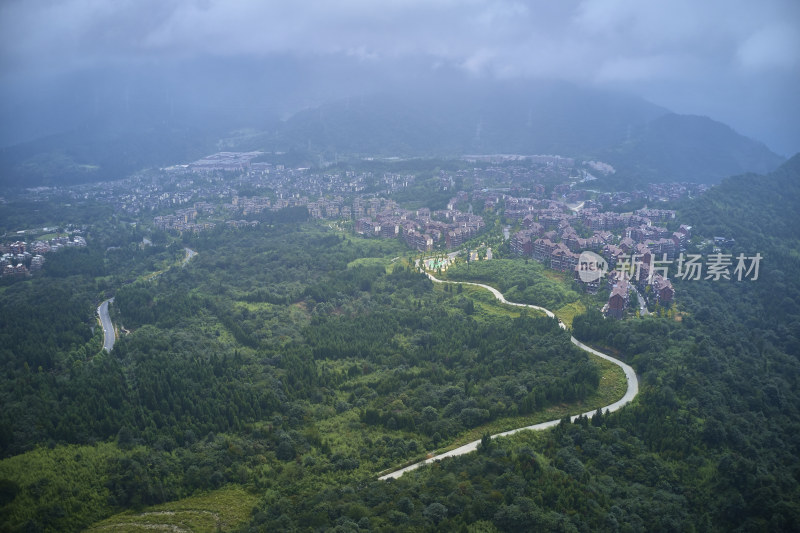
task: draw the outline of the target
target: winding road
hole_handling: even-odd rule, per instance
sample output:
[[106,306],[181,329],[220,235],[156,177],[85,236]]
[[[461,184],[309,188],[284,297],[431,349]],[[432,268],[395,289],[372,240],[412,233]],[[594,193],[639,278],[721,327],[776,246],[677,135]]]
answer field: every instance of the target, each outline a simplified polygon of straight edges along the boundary
[[104,341],[103,348],[109,353],[113,348],[116,338],[114,327],[110,317],[108,309],[109,303],[114,301],[113,297],[104,301],[98,306],[97,311],[103,328],[104,336]]
[[[638,393],[638,380],[633,368],[621,361],[587,346],[572,336],[570,341],[575,345],[591,354],[609,361],[622,368],[626,376],[628,386],[625,395],[619,400],[601,409],[604,412],[613,412],[631,402]],[[441,459],[463,455],[477,450],[480,440],[476,440],[457,448],[379,477],[380,480],[397,479],[406,472]],[[501,302],[511,306],[525,307],[541,311],[551,318],[555,318],[554,312],[538,306],[507,301],[503,295],[496,289],[484,284],[468,282],[458,282],[439,280],[427,272],[428,278],[437,283],[460,283],[484,288],[489,291]],[[560,423],[560,419],[558,419],[523,427],[492,435],[491,438],[507,436],[526,430],[541,430],[553,427]],[[570,417],[572,421],[581,416],[590,418],[595,414],[595,410]],[[559,325],[562,329],[566,329],[566,325],[559,320]]]
[[[104,340],[103,349],[110,353],[112,351],[116,338],[116,333],[108,311],[109,303],[113,302],[114,298],[113,297],[102,302],[97,308],[97,312],[100,319],[104,334]],[[185,249],[186,255],[182,262],[182,266],[185,266],[191,259],[197,255],[197,252],[187,247]]]

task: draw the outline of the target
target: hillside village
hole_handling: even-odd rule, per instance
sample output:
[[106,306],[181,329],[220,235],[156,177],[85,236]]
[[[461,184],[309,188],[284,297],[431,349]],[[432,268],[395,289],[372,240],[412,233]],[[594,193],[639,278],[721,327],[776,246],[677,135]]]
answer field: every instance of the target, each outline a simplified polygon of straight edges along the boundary
[[[664,224],[675,220],[675,211],[659,209],[641,209],[629,214],[602,212],[595,208],[586,208],[567,214],[563,203],[551,201],[542,202],[513,199],[514,213],[522,217],[523,229],[513,235],[511,245],[512,251],[518,256],[532,258],[558,271],[572,273],[575,280],[589,292],[596,293],[604,282],[611,293],[603,311],[609,316],[621,318],[630,301],[630,295],[634,290],[651,295],[652,303],[668,308],[673,302],[674,289],[667,275],[667,265],[675,260],[678,253],[685,251],[687,242],[691,237],[691,227],[681,224],[676,231],[669,231]],[[587,250],[597,253],[607,261],[609,271],[607,276],[585,281],[580,274],[580,253]],[[581,228],[589,236],[581,237],[575,227]]]
[[56,252],[65,247],[84,247],[88,244],[83,236],[75,234],[71,236],[65,235],[60,235],[47,240],[36,240],[31,243],[19,240],[0,244],[0,275],[4,278],[23,278],[28,276],[32,273],[41,270],[45,262],[45,254]]
[[[119,181],[57,189],[39,188],[28,193],[34,198],[61,197],[107,203],[119,212],[146,219],[149,211],[153,229],[177,233],[206,231],[221,225],[238,228],[258,226],[267,214],[293,208],[306,209],[309,217],[339,223],[361,237],[403,240],[409,248],[422,252],[457,249],[484,232],[487,215],[506,225],[505,235],[512,255],[534,259],[557,271],[571,272],[587,292],[594,293],[606,287],[611,293],[605,309],[607,316],[621,317],[635,293],[652,305],[670,307],[675,292],[663,266],[685,250],[692,228],[677,223],[674,211],[644,207],[703,192],[707,186],[687,183],[650,183],[646,191],[594,192],[576,185],[596,180],[593,173],[614,173],[613,167],[598,161],[583,162],[557,156],[465,156],[463,161],[477,166],[454,170],[440,170],[430,179],[407,173],[291,168],[263,161],[263,152],[220,152],[190,163],[139,174]],[[21,252],[8,249],[3,257],[3,276],[24,276],[41,268],[46,246],[81,245],[78,237],[66,243],[34,243]],[[580,252],[593,251],[607,260],[609,274],[603,278],[585,282],[578,277]],[[409,191],[428,190],[433,184],[444,208],[406,208],[395,198],[417,194]]]
[[[364,237],[402,239],[410,248],[424,252],[439,249],[454,250],[479,234],[486,224],[482,216],[460,211],[457,206],[481,207],[480,212],[501,213],[505,223],[521,228],[511,239],[511,250],[516,256],[534,259],[557,271],[571,272],[587,292],[595,293],[604,285],[611,293],[603,311],[609,316],[621,319],[634,293],[654,306],[669,307],[674,300],[674,289],[664,266],[685,249],[692,230],[688,225],[679,225],[675,231],[668,230],[665,225],[676,226],[674,210],[643,208],[627,213],[603,210],[605,206],[615,207],[641,201],[673,199],[703,191],[703,186],[684,184],[651,184],[648,191],[590,194],[566,182],[573,173],[574,159],[546,156],[541,167],[527,168],[510,166],[440,174],[439,188],[446,191],[467,180],[478,186],[506,182],[511,188],[458,191],[443,210],[404,209],[394,200],[374,194],[358,194],[370,183],[380,182],[385,195],[414,183],[414,176],[384,175],[377,180],[371,175],[351,173],[339,174],[291,174],[309,192],[334,187],[340,194],[319,196],[316,200],[287,190],[283,179],[272,184],[276,193],[272,196],[237,196],[219,208],[235,218],[226,225],[241,227],[258,223],[245,217],[289,207],[305,207],[312,218],[350,221],[355,233]],[[274,180],[286,170],[240,158],[218,157],[187,166],[186,171],[206,173],[231,169],[232,165],[247,176]],[[175,214],[154,217],[154,226],[162,230],[199,231],[215,226],[213,222],[197,220],[200,215],[214,213],[215,206],[207,202],[196,202],[193,207],[179,210]],[[588,250],[599,254],[608,262],[609,274],[602,278],[584,282],[579,275],[579,253]],[[589,161],[590,170],[608,172],[608,165]],[[583,179],[592,179],[590,172],[582,171]],[[567,202],[580,202],[579,207],[571,208]],[[625,262],[626,268],[616,268]]]

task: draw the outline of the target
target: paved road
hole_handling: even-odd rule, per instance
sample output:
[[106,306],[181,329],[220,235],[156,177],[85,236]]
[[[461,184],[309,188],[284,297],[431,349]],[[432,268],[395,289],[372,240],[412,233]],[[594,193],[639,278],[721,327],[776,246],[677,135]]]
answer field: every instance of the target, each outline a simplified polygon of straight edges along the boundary
[[[601,409],[605,412],[613,412],[631,402],[638,393],[638,382],[635,372],[632,367],[608,355],[598,351],[580,342],[575,337],[571,337],[572,343],[584,350],[596,356],[607,360],[622,368],[626,376],[628,386],[625,395],[619,400]],[[408,471],[413,470],[423,465],[449,457],[454,457],[476,451],[481,440],[477,440],[439,455],[408,466],[380,477],[381,480],[396,479]],[[556,317],[551,311],[538,306],[507,301],[499,291],[487,285],[477,283],[463,282],[462,284],[482,287],[493,293],[498,300],[509,305],[531,308],[542,311],[550,317]],[[511,435],[521,431],[530,430],[541,430],[553,427],[560,423],[560,419],[549,421],[508,431],[490,436],[493,438]],[[580,416],[591,418],[597,410],[570,417],[573,421]],[[439,283],[459,283],[448,281],[441,281],[430,274],[426,274],[433,281]],[[559,321],[560,328],[566,329],[566,325]]]
[[[98,307],[97,312],[100,318],[104,333],[104,343],[103,347],[108,353],[112,350],[116,339],[115,330],[108,311],[108,304],[114,301],[113,297],[101,303]],[[187,247],[185,249],[186,255],[182,264],[184,267],[193,257],[197,255],[197,252]]]
[[103,348],[108,352],[112,351],[115,341],[115,331],[108,310],[109,303],[114,301],[113,297],[101,303],[97,310],[98,314],[100,318],[104,333],[104,341]]
[[641,294],[636,287],[633,287],[633,291],[637,294],[639,303],[640,310],[640,314],[643,316],[650,314],[647,308],[645,299],[643,298]]

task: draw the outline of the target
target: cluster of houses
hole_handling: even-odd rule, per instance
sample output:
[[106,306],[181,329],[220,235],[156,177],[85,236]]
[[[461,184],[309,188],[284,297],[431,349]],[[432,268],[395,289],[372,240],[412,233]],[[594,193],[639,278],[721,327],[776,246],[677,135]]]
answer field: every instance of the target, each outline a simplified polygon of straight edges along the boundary
[[699,195],[708,190],[709,186],[705,184],[689,183],[685,182],[679,183],[653,183],[648,185],[648,198],[652,200],[676,200],[683,197]]
[[7,278],[12,277],[16,278],[29,276],[32,272],[41,270],[45,262],[44,254],[57,251],[65,247],[85,247],[87,243],[84,237],[77,235],[71,237],[61,236],[45,241],[38,240],[29,244],[23,241],[18,241],[0,244],[0,276]]
[[[208,201],[197,202],[191,207],[177,210],[174,214],[155,216],[152,223],[156,229],[181,232],[188,231],[196,233],[216,227],[215,222],[198,220],[199,216],[214,214],[218,209]],[[287,199],[271,199],[267,197],[256,197],[234,196],[231,202],[221,206],[222,211],[245,216],[258,214],[265,210],[276,210],[287,207],[300,206],[308,206],[308,200],[304,197],[291,197]],[[225,220],[226,226],[237,227],[257,226],[258,222],[254,220],[236,219]]]
[[[359,214],[356,216],[363,216],[365,212],[364,202],[360,198],[356,198],[353,202],[353,207],[345,205],[345,201],[341,196],[337,196],[332,199],[321,198],[316,201],[308,202],[307,208],[311,217],[317,219],[338,219],[336,218],[350,219],[354,211]],[[374,210],[376,208],[370,207]]]
[[197,221],[198,215],[204,212],[202,208],[198,208],[198,204],[203,204],[206,202],[197,202],[194,207],[177,210],[174,214],[168,215],[156,216],[153,223],[155,228],[166,231],[177,231],[181,232],[185,231],[198,232],[215,227],[215,223],[206,221],[202,222]]
[[[434,211],[424,208],[414,211],[403,209],[395,201],[379,197],[355,197],[349,206],[341,196],[310,201],[304,196],[292,196],[285,198],[254,197],[234,196],[230,204],[224,204],[222,208],[245,216],[257,214],[265,210],[275,210],[287,207],[303,206],[307,208],[312,218],[353,220],[356,233],[366,237],[402,239],[411,248],[427,252],[441,242],[448,249],[456,248],[476,235],[485,225],[482,217],[460,211],[454,208],[456,204],[467,199],[466,193],[461,193],[449,201],[447,209]],[[205,202],[196,202],[193,207],[178,210],[173,214],[154,217],[153,222],[155,228],[167,231],[188,231],[197,232],[214,227],[214,222],[202,222],[197,219],[200,215],[214,212],[214,206]],[[243,220],[226,220],[227,225],[236,227],[253,226],[258,222]]]
[[[610,291],[609,298],[602,311],[608,316],[616,318],[622,318],[630,303],[630,295],[636,288],[640,294],[650,287],[650,296],[660,307],[669,307],[674,299],[674,289],[671,282],[666,276],[666,269],[658,272],[657,262],[652,254],[648,253],[642,257],[632,256],[637,258],[636,262],[631,262],[629,268],[609,271],[605,281]],[[602,279],[596,282],[602,283]]]
[[482,217],[462,212],[452,208],[459,200],[451,200],[448,205],[448,209],[432,211],[426,207],[413,211],[400,208],[393,200],[373,199],[379,203],[370,205],[375,209],[355,221],[355,230],[358,234],[369,237],[396,238],[401,239],[411,248],[422,251],[431,251],[435,245],[443,243],[446,249],[457,248],[480,232],[486,225]]
[[[684,224],[675,232],[658,225],[675,219],[675,212],[670,210],[641,209],[631,214],[603,212],[590,208],[571,214],[566,213],[563,204],[556,202],[515,198],[507,200],[506,218],[510,208],[512,216],[522,221],[522,229],[511,238],[511,251],[519,256],[530,257],[562,272],[572,272],[576,280],[589,292],[596,293],[605,283],[610,291],[609,300],[604,309],[609,316],[621,317],[629,302],[629,295],[636,286],[661,306],[671,306],[675,292],[666,274],[666,268],[659,262],[671,262],[685,248],[692,229]],[[607,261],[609,271],[606,277],[581,276],[580,258],[583,251],[595,252]],[[580,227],[586,237],[580,237],[576,226]]]

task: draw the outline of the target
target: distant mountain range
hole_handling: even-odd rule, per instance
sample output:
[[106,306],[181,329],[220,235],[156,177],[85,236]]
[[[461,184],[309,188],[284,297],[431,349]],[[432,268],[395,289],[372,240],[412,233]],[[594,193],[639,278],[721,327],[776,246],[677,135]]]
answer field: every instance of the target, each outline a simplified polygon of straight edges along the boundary
[[294,115],[285,125],[285,137],[297,143],[305,141],[317,149],[399,156],[458,156],[468,153],[498,153],[588,155],[625,139],[630,128],[646,123],[668,111],[641,100],[615,94],[582,89],[571,85],[551,84],[440,88],[349,99],[335,102]]
[[769,173],[783,163],[784,158],[772,152],[763,144],[738,134],[728,126],[706,117],[668,113],[634,128],[630,136],[623,141],[600,152],[599,157],[610,162],[627,175],[640,177],[642,181],[681,181],[715,183],[728,176],[751,172],[762,174]]
[[282,131],[285,143],[317,152],[347,154],[355,153],[390,156],[459,156],[465,154],[515,153],[520,154],[553,154],[608,161],[628,179],[640,182],[664,181],[717,182],[726,176],[747,172],[766,173],[778,167],[785,159],[772,152],[763,144],[738,134],[728,126],[705,117],[679,115],[634,97],[553,83],[544,85],[500,87],[493,90],[430,92],[425,94],[385,95],[347,99],[296,114],[285,123]]
[[225,133],[240,125],[220,120],[204,121],[189,113],[165,118],[148,113],[129,112],[125,117],[102,123],[88,124],[79,129],[0,150],[0,184],[7,186],[71,183],[120,178],[142,168],[190,161],[219,149],[264,149],[270,151],[299,151],[316,163],[349,156],[456,157],[466,154],[516,153],[521,154],[552,154],[607,161],[618,169],[617,185],[629,182],[671,181],[716,182],[726,176],[746,172],[768,173],[784,161],[764,145],[740,135],[727,126],[704,117],[678,115],[638,98],[560,83],[528,83],[480,84],[469,84],[418,88],[339,100],[300,112],[283,121],[249,125],[260,133],[240,136]]

